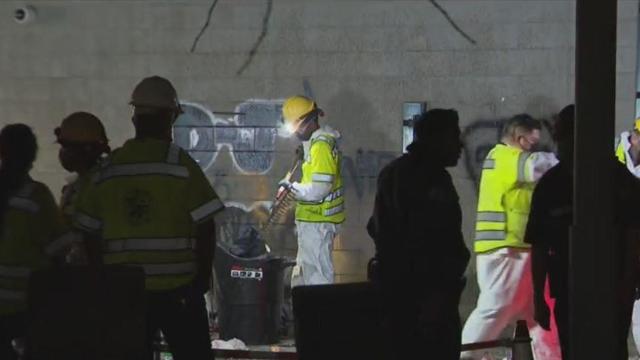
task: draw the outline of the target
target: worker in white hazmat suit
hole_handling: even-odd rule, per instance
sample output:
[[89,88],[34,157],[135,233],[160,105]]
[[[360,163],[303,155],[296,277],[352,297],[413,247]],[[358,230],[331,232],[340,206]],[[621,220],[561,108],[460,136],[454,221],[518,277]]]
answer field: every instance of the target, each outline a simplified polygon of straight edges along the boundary
[[341,154],[338,148],[339,133],[328,126],[320,126],[318,120],[323,114],[314,101],[304,96],[294,96],[287,99],[283,106],[283,117],[287,128],[303,142],[304,150],[304,161],[302,167],[302,177],[300,181],[291,183],[285,180],[279,184],[292,190],[297,202],[295,215],[298,239],[298,249],[295,266],[292,273],[292,286],[334,283],[334,270],[332,258],[333,243],[340,230],[341,225],[345,220],[343,185],[341,173]]

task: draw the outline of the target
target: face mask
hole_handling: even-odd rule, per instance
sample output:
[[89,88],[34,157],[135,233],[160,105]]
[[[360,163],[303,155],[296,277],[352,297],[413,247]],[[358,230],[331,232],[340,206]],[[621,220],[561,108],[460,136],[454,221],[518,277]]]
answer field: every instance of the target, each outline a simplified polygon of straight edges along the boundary
[[529,152],[537,152],[542,151],[544,150],[542,145],[539,143],[535,144],[534,143],[528,151]]

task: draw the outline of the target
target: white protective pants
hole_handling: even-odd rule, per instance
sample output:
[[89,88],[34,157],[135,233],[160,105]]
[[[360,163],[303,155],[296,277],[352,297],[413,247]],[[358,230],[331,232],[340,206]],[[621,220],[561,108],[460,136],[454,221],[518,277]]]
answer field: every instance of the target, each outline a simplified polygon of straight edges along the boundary
[[636,300],[634,303],[631,328],[634,341],[636,350],[640,355],[640,300]]
[[300,222],[296,221],[298,244],[298,248],[296,260],[296,266],[292,269],[291,287],[305,285],[330,284],[334,282],[334,271],[332,257],[333,242],[340,229],[340,225],[329,223],[314,223]]
[[[533,290],[530,251],[507,248],[484,254],[477,254],[477,278],[480,292],[476,307],[468,318],[462,332],[462,344],[495,340],[499,338],[505,328],[509,325],[515,325],[516,320],[526,320],[528,325],[533,346],[534,356],[537,360],[560,360],[561,356],[557,330],[553,321],[551,331],[545,331],[534,321]],[[491,350],[465,352],[460,355],[464,358],[481,359],[484,353]]]

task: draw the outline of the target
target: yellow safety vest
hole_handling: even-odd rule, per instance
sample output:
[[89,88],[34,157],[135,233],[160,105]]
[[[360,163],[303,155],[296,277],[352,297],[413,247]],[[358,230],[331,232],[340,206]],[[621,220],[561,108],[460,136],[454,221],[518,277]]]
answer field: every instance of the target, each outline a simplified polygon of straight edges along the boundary
[[100,235],[103,241],[105,264],[120,264],[143,267],[146,275],[146,289],[151,290],[170,290],[191,283],[196,272],[195,240],[197,224],[205,221],[223,208],[223,204],[195,161],[185,152],[176,145],[153,139],[134,139],[126,142],[123,147],[113,152],[97,171],[92,182],[80,199],[74,221],[76,227]]
[[510,247],[515,248],[530,248],[523,240],[530,209],[531,198],[534,187],[533,183],[526,180],[532,176],[528,172],[528,164],[531,154],[514,147],[498,144],[489,153],[484,162],[481,177],[478,205],[474,249],[476,253],[490,252],[500,248]]
[[44,250],[48,243],[59,234],[61,221],[57,206],[52,194],[44,184],[29,180],[19,191],[10,198],[7,209],[4,215],[2,230],[0,237],[0,315],[12,314],[26,310],[26,292],[29,276],[32,271],[45,267],[49,262]]
[[301,184],[309,184],[314,182],[327,183],[332,184],[330,193],[323,200],[316,202],[298,201],[296,208],[296,220],[302,222],[325,223],[332,223],[339,224],[345,222],[345,210],[343,182],[341,174],[341,154],[337,146],[336,138],[326,133],[312,137],[309,149],[309,153],[304,162],[302,168],[302,175]]

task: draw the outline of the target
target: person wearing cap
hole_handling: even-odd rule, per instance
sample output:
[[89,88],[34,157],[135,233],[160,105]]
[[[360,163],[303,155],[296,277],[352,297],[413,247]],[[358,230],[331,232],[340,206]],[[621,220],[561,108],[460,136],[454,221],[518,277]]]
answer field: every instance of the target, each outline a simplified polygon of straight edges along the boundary
[[300,182],[289,183],[283,180],[280,185],[290,187],[297,201],[295,215],[298,239],[298,248],[295,266],[292,271],[292,286],[334,283],[334,270],[332,258],[333,243],[345,219],[344,191],[341,170],[341,153],[338,146],[340,134],[327,125],[320,127],[318,117],[325,115],[313,100],[303,96],[293,96],[284,101],[282,113],[285,123],[289,131],[302,141],[304,150],[304,161],[302,167],[302,178]]
[[[635,120],[633,129],[621,133],[617,140],[617,144],[615,153],[617,158],[635,177],[640,178],[640,117]],[[640,289],[636,289],[636,300],[633,309],[631,328],[636,349],[640,354]]]
[[461,294],[466,282],[464,275],[470,256],[461,232],[462,215],[458,195],[447,168],[456,166],[462,151],[458,113],[452,109],[434,109],[420,115],[414,125],[414,141],[408,148],[408,153],[393,161],[380,172],[373,212],[366,228],[375,243],[377,264],[376,275],[371,281],[381,289],[385,316],[384,329],[389,345],[385,359],[410,359],[414,358],[459,360],[461,342],[460,335],[461,327],[458,309]]
[[212,261],[215,242],[215,224],[213,216],[224,208],[223,204],[198,165],[184,150],[172,143],[172,125],[182,112],[175,88],[167,79],[157,76],[144,78],[134,89],[129,103],[133,106],[133,122],[136,137],[125,142],[123,146],[113,151],[107,160],[101,163],[92,179],[90,188],[84,192],[77,207],[73,225],[88,234],[95,241],[101,241],[103,263],[141,267],[146,275],[148,350],[147,359],[153,359],[153,343],[158,329],[163,333],[174,359],[179,360],[213,359],[204,295],[211,283]]
[[71,225],[77,202],[83,191],[89,184],[93,170],[103,157],[110,152],[108,141],[104,127],[100,120],[93,114],[86,112],[74,112],[63,119],[61,125],[55,129],[54,133],[60,146],[59,155],[59,160],[63,168],[73,174],[68,180],[68,184],[63,187],[60,203],[64,224],[68,231],[47,247],[47,253],[52,256],[63,257],[67,263],[82,264],[87,262],[85,250],[81,234],[73,230]]

